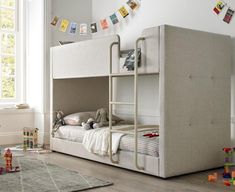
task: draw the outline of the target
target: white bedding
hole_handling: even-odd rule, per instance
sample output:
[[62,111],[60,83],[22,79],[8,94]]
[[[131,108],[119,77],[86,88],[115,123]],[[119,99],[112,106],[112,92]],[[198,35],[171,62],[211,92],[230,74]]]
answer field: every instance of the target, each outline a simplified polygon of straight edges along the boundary
[[[85,130],[80,126],[71,126],[67,125],[65,126],[61,126],[57,132],[55,134],[55,138],[62,139],[70,141],[82,143],[83,141],[84,136],[87,131]],[[156,157],[160,156],[159,155],[159,139],[158,137],[152,138],[148,138],[141,136],[145,133],[139,134],[138,151],[138,153],[144,154]],[[132,135],[123,135],[120,139],[118,150],[133,151],[134,151],[134,139]],[[122,126],[127,126],[125,125],[115,125],[117,126],[113,126],[113,128],[116,128]],[[113,138],[113,147],[116,146],[118,145],[114,144],[115,138]],[[113,151],[115,151],[114,148]]]
[[[109,129],[107,128],[101,128],[99,129],[94,129],[86,131],[84,136],[83,139],[83,144],[86,149],[90,152],[96,154],[106,156],[104,155],[108,155],[109,151],[109,135],[110,137]],[[121,137],[125,134],[115,133],[113,133],[112,136],[112,153],[116,155],[119,145]]]

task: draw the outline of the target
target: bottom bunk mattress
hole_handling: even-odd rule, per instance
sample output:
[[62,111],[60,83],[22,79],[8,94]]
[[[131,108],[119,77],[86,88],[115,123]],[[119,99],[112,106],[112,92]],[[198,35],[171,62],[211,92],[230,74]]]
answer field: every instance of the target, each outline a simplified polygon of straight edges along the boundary
[[[138,153],[155,157],[159,157],[159,137],[153,137],[151,138],[142,136],[147,133],[139,133],[138,138],[139,136],[138,143]],[[82,143],[85,133],[87,130],[84,129],[80,126],[71,126],[67,125],[65,126],[61,126],[57,131],[55,134],[55,138],[62,139],[70,141]],[[120,140],[119,146],[119,150],[130,151],[134,151],[134,145],[135,147],[134,138],[132,135],[123,135]],[[112,126],[115,128],[120,127],[120,125],[115,125],[117,126]]]

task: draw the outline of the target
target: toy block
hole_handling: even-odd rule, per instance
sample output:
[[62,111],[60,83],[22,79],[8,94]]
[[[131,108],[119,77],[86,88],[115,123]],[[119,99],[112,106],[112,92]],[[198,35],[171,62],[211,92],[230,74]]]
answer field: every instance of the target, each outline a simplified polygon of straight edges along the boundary
[[223,182],[224,186],[231,186],[231,183],[228,181],[224,180]]
[[216,177],[215,179],[214,175],[208,175],[208,182],[216,182]]
[[232,178],[235,178],[235,171],[232,171],[232,176],[231,174]]
[[208,181],[211,182],[216,182],[218,179],[218,175],[219,174],[215,173],[212,175],[208,175]]

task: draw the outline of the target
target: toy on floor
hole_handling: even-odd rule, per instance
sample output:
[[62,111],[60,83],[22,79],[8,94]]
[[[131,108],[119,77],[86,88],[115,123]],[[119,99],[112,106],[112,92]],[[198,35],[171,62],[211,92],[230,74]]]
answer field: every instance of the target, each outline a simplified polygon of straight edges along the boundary
[[223,182],[224,186],[231,186],[231,185],[230,181],[224,180]]
[[5,160],[5,167],[7,173],[9,171],[12,170],[12,154],[10,149],[9,149],[5,152],[4,156]]
[[235,163],[233,163],[233,157],[235,149],[235,148],[223,148],[223,150],[225,153],[225,160],[224,169],[223,178],[228,179],[230,179],[231,178],[230,167],[235,166]]
[[215,173],[212,175],[208,175],[208,181],[211,182],[216,182],[218,179],[218,175],[219,174]]
[[23,146],[24,150],[27,150],[27,148],[31,148],[31,149],[39,147],[38,146],[38,128],[31,128],[25,127],[23,130]]
[[[13,156],[12,158],[12,153],[10,149],[6,149],[8,150],[4,153],[5,163],[5,172],[7,173],[12,173],[19,172],[20,170],[20,168],[18,166],[13,168],[12,164],[12,160]],[[1,170],[1,173],[3,173],[4,171],[3,167]]]

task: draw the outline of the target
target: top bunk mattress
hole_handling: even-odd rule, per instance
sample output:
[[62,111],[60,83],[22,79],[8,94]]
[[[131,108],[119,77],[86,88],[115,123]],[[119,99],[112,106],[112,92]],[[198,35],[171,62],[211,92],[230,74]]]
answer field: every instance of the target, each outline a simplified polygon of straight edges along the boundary
[[[80,126],[71,126],[67,125],[65,126],[61,126],[55,134],[55,138],[62,139],[75,142],[82,143],[86,130],[84,129]],[[148,155],[155,157],[159,157],[159,138],[157,137],[149,138],[142,136],[146,133],[142,132],[144,133],[139,133],[138,146],[138,153]],[[133,135],[123,135],[121,139],[119,145],[119,150],[131,151],[132,153],[134,150],[134,145],[135,147],[134,139]],[[120,127],[120,125],[115,125],[117,126],[112,126],[115,127]]]

